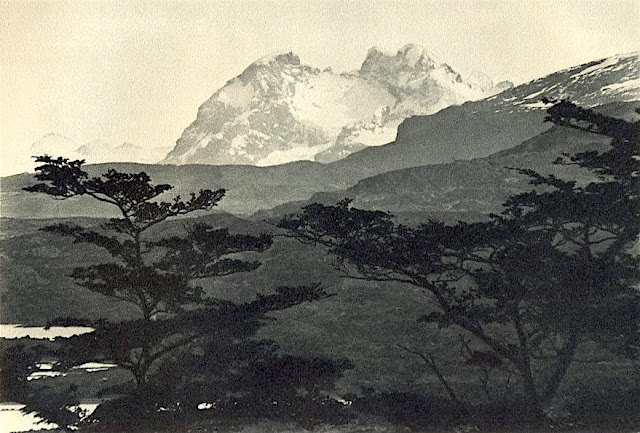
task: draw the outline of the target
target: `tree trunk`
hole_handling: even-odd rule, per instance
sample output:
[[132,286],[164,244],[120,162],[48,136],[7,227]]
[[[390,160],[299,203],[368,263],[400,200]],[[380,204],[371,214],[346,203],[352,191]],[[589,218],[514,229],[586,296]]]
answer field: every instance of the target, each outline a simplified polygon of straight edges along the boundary
[[542,397],[543,404],[548,404],[553,400],[560,385],[561,384],[572,361],[579,342],[578,333],[577,331],[573,331],[570,336],[565,347],[562,351],[559,357],[559,362],[554,372],[548,382]]
[[137,387],[140,388],[146,385],[147,381],[146,375],[147,371],[147,369],[142,367],[143,366],[138,366],[134,374],[136,382]]
[[529,362],[522,362],[518,369],[520,371],[523,381],[523,389],[527,406],[528,404],[529,414],[532,418],[541,420],[546,418],[543,409],[542,404],[535,385]]
[[523,381],[524,392],[529,411],[529,415],[534,419],[542,420],[546,417],[543,411],[541,400],[538,394],[531,369],[531,359],[528,338],[523,327],[520,314],[516,304],[512,311],[513,323],[517,334],[520,347],[519,359],[517,363],[516,368],[520,371]]
[[397,346],[410,353],[419,356],[424,362],[432,371],[436,376],[445,389],[449,396],[451,401],[459,408],[461,412],[468,414],[468,411],[465,405],[457,396],[455,392],[446,379],[438,367],[435,360],[431,354],[425,354],[418,351],[410,349],[402,345],[398,344]]

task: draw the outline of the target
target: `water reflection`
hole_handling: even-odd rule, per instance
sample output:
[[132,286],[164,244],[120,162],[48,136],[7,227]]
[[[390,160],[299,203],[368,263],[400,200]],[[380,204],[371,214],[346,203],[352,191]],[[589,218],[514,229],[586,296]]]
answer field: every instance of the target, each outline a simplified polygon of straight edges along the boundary
[[[43,419],[33,414],[26,414],[20,411],[25,405],[14,403],[0,403],[0,433],[4,433],[23,432],[33,430],[50,430],[58,427],[55,423],[40,423]],[[100,404],[90,403],[78,405],[84,412],[84,416],[90,416]]]
[[58,337],[67,338],[77,335],[93,332],[95,329],[88,327],[51,327],[47,329],[43,327],[25,326],[17,324],[0,324],[0,338],[11,339],[27,338],[53,340]]
[[[0,433],[23,432],[33,430],[50,430],[58,427],[55,423],[42,422],[42,418],[32,414],[26,414],[21,411],[23,404],[8,402],[0,402]],[[17,324],[0,324],[0,338],[9,339],[16,339],[25,338],[53,340],[60,337],[65,338],[93,332],[94,328],[86,327],[52,327],[48,328],[33,326],[24,326]],[[66,373],[54,370],[54,364],[48,363],[40,363],[36,365],[38,369],[27,377],[28,381],[60,376],[65,376]],[[103,371],[117,366],[115,364],[93,363],[87,363],[73,367],[71,370],[91,372]],[[100,405],[95,403],[88,403],[78,405],[84,411],[85,416],[90,415]]]

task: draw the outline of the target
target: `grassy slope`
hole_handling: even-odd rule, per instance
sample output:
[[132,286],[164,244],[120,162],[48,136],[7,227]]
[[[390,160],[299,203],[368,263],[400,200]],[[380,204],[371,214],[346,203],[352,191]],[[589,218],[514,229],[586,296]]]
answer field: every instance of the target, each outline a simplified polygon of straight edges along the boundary
[[[286,203],[270,210],[256,213],[252,218],[277,220],[285,214],[297,212],[300,207],[312,203],[334,204],[344,198],[351,198],[355,207],[387,211],[397,216],[400,221],[410,224],[417,224],[429,218],[441,219],[447,222],[468,221],[486,219],[490,213],[499,213],[505,200],[511,195],[531,190],[528,177],[518,174],[507,167],[530,168],[544,174],[552,174],[561,178],[574,179],[584,182],[591,181],[596,177],[586,171],[575,167],[560,166],[552,163],[565,152],[571,154],[591,150],[606,150],[610,138],[562,127],[556,126],[525,141],[519,145],[483,158],[466,161],[461,160],[445,164],[428,165],[391,171],[361,180],[356,185],[343,190],[320,192],[304,201]],[[638,104],[630,103],[615,103],[599,108],[605,114],[637,120],[638,114],[633,111]]]
[[[415,320],[432,309],[430,298],[419,289],[396,284],[370,283],[342,278],[332,267],[331,258],[320,248],[302,244],[290,238],[277,237],[274,246],[266,252],[255,256],[264,264],[258,271],[200,282],[210,295],[238,301],[253,299],[256,293],[267,293],[278,285],[298,285],[319,282],[335,296],[319,302],[305,304],[275,314],[260,332],[259,338],[276,340],[285,350],[302,355],[321,355],[349,359],[356,365],[338,384],[338,392],[357,392],[363,387],[392,390],[423,390],[443,394],[443,390],[434,375],[424,367],[420,359],[401,350],[398,343],[419,348],[435,355],[445,374],[463,394],[476,401],[482,398],[475,369],[462,366],[455,330],[438,331],[435,327],[419,323]],[[57,316],[125,318],[134,313],[131,309],[74,285],[67,275],[74,266],[98,262],[108,258],[94,247],[73,244],[56,236],[32,230],[34,221],[3,221],[3,227],[13,227],[15,236],[8,235],[1,244],[2,262],[2,321],[8,323],[41,324]],[[581,358],[607,363],[576,365],[566,388],[568,394],[596,379],[602,386],[611,383],[623,388],[631,383],[631,364],[618,361],[591,347],[585,347]],[[271,229],[268,225],[251,223],[226,215],[214,215],[207,218],[214,225],[230,226],[233,231],[260,232]],[[184,220],[167,224],[159,230],[166,234],[181,230]],[[498,375],[495,382],[500,390],[505,387],[505,375]],[[95,220],[82,221],[96,224]]]

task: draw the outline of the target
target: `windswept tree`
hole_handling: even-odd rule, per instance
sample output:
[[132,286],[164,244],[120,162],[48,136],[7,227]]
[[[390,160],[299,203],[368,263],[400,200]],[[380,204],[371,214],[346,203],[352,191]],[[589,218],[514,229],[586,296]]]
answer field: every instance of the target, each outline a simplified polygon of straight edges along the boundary
[[[161,196],[173,188],[167,184],[154,185],[146,173],[126,173],[110,170],[100,177],[90,177],[83,169],[83,162],[43,156],[36,159],[41,165],[36,168],[38,183],[24,189],[30,192],[43,193],[58,199],[86,196],[111,205],[120,214],[94,230],[70,224],[51,225],[42,230],[71,238],[75,244],[89,244],[106,251],[112,260],[108,262],[75,268],[71,275],[77,284],[102,295],[135,306],[139,317],[112,323],[104,319],[90,321],[76,318],[60,318],[49,323],[53,325],[90,325],[96,331],[66,339],[56,353],[63,368],[90,361],[114,362],[131,372],[137,386],[124,398],[113,402],[96,412],[93,418],[104,423],[138,423],[156,415],[159,407],[170,407],[188,401],[193,410],[201,400],[223,399],[238,386],[237,371],[274,352],[274,344],[250,341],[271,311],[286,309],[304,302],[323,299],[329,295],[317,285],[292,288],[280,287],[271,295],[258,295],[255,301],[238,304],[205,296],[203,289],[196,284],[199,280],[255,270],[260,266],[259,262],[240,258],[244,253],[262,252],[272,245],[270,233],[257,236],[230,233],[227,228],[215,228],[200,222],[185,222],[183,234],[163,237],[161,230],[150,230],[168,219],[213,209],[224,196],[225,190],[202,190],[185,201],[179,197],[164,202]],[[26,408],[45,416],[35,400]]]
[[631,247],[637,241],[639,228],[638,175],[638,124],[603,116],[562,101],[549,110],[549,120],[558,124],[612,137],[611,148],[606,152],[589,152],[562,157],[557,163],[575,164],[597,174],[598,180],[586,185],[542,175],[530,170],[521,170],[538,189],[511,197],[505,204],[505,212],[481,223],[448,225],[432,220],[414,229],[395,224],[388,213],[352,208],[348,199],[335,206],[309,205],[300,214],[287,217],[280,224],[301,241],[323,245],[337,258],[336,265],[352,277],[380,281],[396,281],[424,288],[431,296],[437,309],[419,320],[445,327],[454,326],[469,333],[483,349],[474,353],[475,358],[506,362],[519,375],[523,393],[534,416],[542,416],[544,408],[554,397],[574,358],[579,344],[588,340],[603,342],[618,353],[638,357],[640,302],[638,291],[634,287],[638,280],[638,259],[631,254]]
[[[75,268],[71,276],[80,285],[92,291],[134,305],[140,313],[140,319],[114,324],[101,321],[93,338],[99,335],[102,347],[110,347],[112,352],[108,356],[132,373],[138,385],[144,385],[150,370],[157,361],[171,351],[181,347],[198,337],[198,333],[188,327],[186,320],[162,320],[180,316],[186,306],[197,306],[205,302],[201,288],[189,282],[196,278],[206,278],[253,270],[259,263],[227,258],[230,254],[247,251],[265,251],[272,243],[270,235],[254,236],[230,234],[227,229],[215,229],[204,224],[196,224],[188,229],[186,236],[163,239],[146,235],[150,229],[170,218],[213,209],[225,195],[225,190],[201,190],[186,200],[177,197],[166,202],[159,197],[173,188],[169,184],[153,184],[146,173],[122,173],[112,169],[99,177],[90,177],[82,168],[83,162],[42,156],[35,160],[43,164],[36,168],[38,183],[24,189],[30,192],[43,193],[58,199],[86,196],[111,205],[121,216],[111,219],[98,230],[89,230],[76,225],[60,224],[47,227],[45,231],[69,237],[76,243],[84,243],[96,246],[108,252],[113,260],[107,263]],[[108,339],[112,345],[104,345]]]

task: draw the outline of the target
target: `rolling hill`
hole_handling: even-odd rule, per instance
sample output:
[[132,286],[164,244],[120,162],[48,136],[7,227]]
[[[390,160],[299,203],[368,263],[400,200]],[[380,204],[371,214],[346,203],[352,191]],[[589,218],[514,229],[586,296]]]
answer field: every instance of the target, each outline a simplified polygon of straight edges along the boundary
[[[527,177],[519,174],[509,168],[530,168],[542,173],[585,182],[595,180],[595,176],[579,168],[552,164],[563,153],[571,154],[591,150],[606,150],[609,138],[558,126],[553,127],[515,147],[498,152],[487,157],[467,161],[461,160],[449,163],[420,166],[391,171],[364,179],[352,187],[343,190],[320,192],[305,201],[288,203],[267,211],[258,212],[253,216],[254,220],[269,219],[276,221],[286,214],[294,213],[302,206],[312,203],[334,204],[344,198],[351,198],[355,207],[366,209],[389,211],[405,223],[416,224],[428,218],[436,218],[450,222],[486,219],[490,213],[499,213],[505,200],[511,195],[527,191],[532,188]],[[640,106],[639,102],[613,103],[596,109],[604,114],[636,121],[640,116],[635,110]]]

